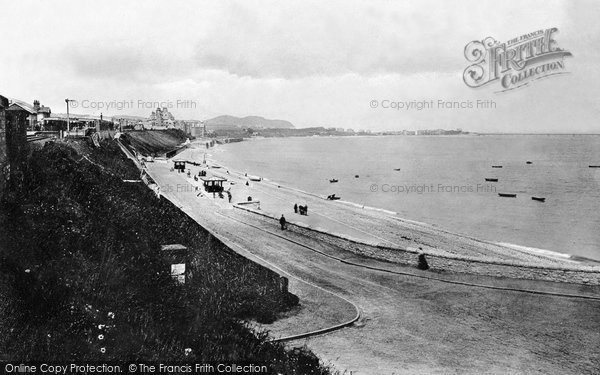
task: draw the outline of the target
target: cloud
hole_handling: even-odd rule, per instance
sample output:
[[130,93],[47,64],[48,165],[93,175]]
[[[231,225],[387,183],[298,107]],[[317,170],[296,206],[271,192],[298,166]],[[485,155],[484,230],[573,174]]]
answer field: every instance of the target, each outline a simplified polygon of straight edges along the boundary
[[137,76],[141,70],[145,70],[145,64],[148,60],[148,56],[144,57],[142,51],[136,48],[132,48],[128,46],[116,45],[109,49],[99,47],[97,44],[93,47],[66,47],[63,54],[71,67],[75,73],[83,78],[92,78],[97,79],[116,78],[127,79]]
[[[599,112],[600,85],[599,50],[593,47],[600,42],[600,5],[597,1],[531,0],[525,3],[514,1],[466,0],[450,4],[443,0],[395,1],[288,1],[256,0],[172,3],[154,0],[124,2],[111,0],[87,4],[66,0],[59,4],[24,0],[0,12],[0,23],[5,24],[4,48],[0,50],[2,94],[29,100],[36,98],[58,110],[64,107],[64,97],[107,101],[139,99],[150,101],[190,99],[199,103],[196,109],[173,109],[177,118],[207,118],[222,114],[251,115],[287,119],[299,126],[324,125],[381,129],[444,127],[461,127],[471,130],[517,131],[591,129]],[[467,65],[462,51],[469,41],[490,36],[502,41],[545,27],[559,27],[558,43],[575,54],[566,64],[572,74],[539,82],[525,89],[501,96],[492,94],[490,89],[472,90],[462,83],[462,72]],[[367,105],[371,99],[415,100],[433,98],[464,100],[483,98],[494,97],[501,105],[495,112],[407,112],[374,110]],[[23,23],[20,14],[34,8],[29,23]],[[141,108],[132,114],[148,115],[148,109]]]
[[195,47],[194,59],[198,67],[218,69],[240,76],[293,79],[314,76],[334,76],[352,73],[367,76],[386,74],[406,74],[433,71],[450,71],[458,64],[462,64],[461,47],[457,50],[441,37],[452,28],[448,22],[429,23],[425,30],[422,23],[434,16],[429,9],[404,6],[404,10],[387,11],[377,7],[363,3],[354,3],[346,9],[342,3],[327,4],[313,3],[308,7],[293,5],[271,9],[266,12],[256,8],[251,9],[242,3],[236,3],[223,12],[221,19],[199,39]]

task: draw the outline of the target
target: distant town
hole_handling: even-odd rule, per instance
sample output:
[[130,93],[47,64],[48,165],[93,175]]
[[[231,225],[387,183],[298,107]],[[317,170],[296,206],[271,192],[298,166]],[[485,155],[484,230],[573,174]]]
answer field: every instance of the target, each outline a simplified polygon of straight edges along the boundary
[[122,132],[137,130],[156,130],[179,129],[193,137],[229,138],[315,136],[363,136],[396,135],[410,136],[419,135],[454,135],[471,134],[459,128],[453,130],[439,129],[384,131],[321,126],[297,128],[291,123],[283,120],[271,120],[256,116],[249,116],[241,118],[232,116],[219,116],[215,118],[206,120],[188,120],[176,119],[173,113],[166,107],[157,108],[146,117],[123,115],[117,116],[91,115],[70,113],[68,104],[73,101],[66,99],[67,107],[67,113],[53,113],[50,107],[42,105],[40,101],[36,99],[31,104],[23,100],[4,98],[8,104],[7,110],[20,111],[27,117],[27,130],[29,135],[65,131],[73,135],[84,132],[88,129],[114,129]]

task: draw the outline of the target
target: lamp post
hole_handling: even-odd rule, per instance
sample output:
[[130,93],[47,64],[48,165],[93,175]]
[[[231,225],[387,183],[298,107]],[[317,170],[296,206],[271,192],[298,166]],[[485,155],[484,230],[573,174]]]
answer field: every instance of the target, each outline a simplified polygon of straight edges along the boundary
[[76,100],[71,100],[67,98],[68,99],[65,99],[66,104],[67,108],[67,131],[70,132],[70,124],[69,107],[69,102],[72,102]]

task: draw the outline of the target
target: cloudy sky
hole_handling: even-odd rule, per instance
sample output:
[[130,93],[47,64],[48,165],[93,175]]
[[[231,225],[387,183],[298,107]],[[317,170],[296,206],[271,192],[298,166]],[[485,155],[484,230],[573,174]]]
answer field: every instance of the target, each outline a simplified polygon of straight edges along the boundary
[[[319,126],[372,129],[461,128],[475,132],[600,132],[598,121],[600,110],[600,1],[581,1],[329,1],[78,1],[3,1],[0,23],[3,47],[0,51],[0,94],[32,102],[36,98],[56,112],[65,112],[65,97],[79,101],[76,113],[149,116],[154,102],[170,103],[177,119],[205,119],[224,114],[240,116],[253,115],[289,120],[298,127]],[[557,26],[556,42],[574,56],[564,61],[570,73],[540,80],[520,89],[498,94],[499,84],[472,90],[461,79],[468,64],[464,56],[465,44],[491,36],[503,42],[526,33]],[[472,101],[495,100],[496,109],[400,110],[371,106],[371,102],[425,100]],[[112,104],[129,102],[125,110],[92,108]]]

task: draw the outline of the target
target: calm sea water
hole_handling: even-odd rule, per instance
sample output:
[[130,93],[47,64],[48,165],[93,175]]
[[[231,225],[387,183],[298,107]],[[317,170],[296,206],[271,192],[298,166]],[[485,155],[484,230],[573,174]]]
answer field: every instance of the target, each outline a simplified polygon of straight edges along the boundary
[[[600,136],[518,135],[503,136],[391,137],[287,138],[254,140],[220,146],[210,152],[227,166],[319,194],[335,194],[348,201],[398,212],[402,217],[428,223],[452,231],[488,240],[556,251],[600,260],[600,169],[589,169],[590,164],[600,165]],[[497,193],[516,193],[518,198],[501,198]],[[546,197],[545,204],[531,200],[532,196]],[[484,178],[498,178],[498,183],[486,182]],[[330,178],[340,179],[338,183],[329,183]],[[503,165],[501,169],[491,165]]]

